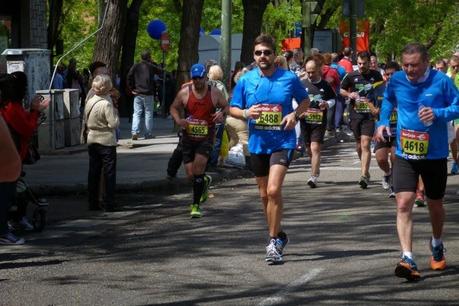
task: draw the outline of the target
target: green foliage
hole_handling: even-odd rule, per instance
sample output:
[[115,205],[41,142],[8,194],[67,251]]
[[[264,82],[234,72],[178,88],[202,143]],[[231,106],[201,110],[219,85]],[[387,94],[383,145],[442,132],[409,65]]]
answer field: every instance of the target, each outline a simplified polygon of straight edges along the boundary
[[[370,20],[372,31],[370,35],[372,49],[384,60],[389,59],[393,54],[398,55],[401,49],[407,42],[418,41],[428,44],[432,43],[430,50],[432,58],[449,57],[453,49],[459,40],[458,22],[459,10],[456,0],[427,0],[423,1],[407,0],[365,0],[366,17]],[[162,63],[162,52],[159,46],[160,42],[149,37],[146,31],[148,22],[155,19],[160,19],[166,24],[171,43],[171,49],[165,54],[166,66],[168,70],[176,69],[178,58],[177,48],[180,38],[180,31],[181,13],[176,4],[182,4],[184,0],[144,0],[141,9],[135,61],[139,60],[141,51],[146,48],[151,49],[153,58],[158,63]],[[64,6],[61,33],[61,37],[64,41],[65,52],[96,29],[98,9],[97,0],[64,0]],[[278,42],[289,36],[294,27],[294,21],[301,21],[301,1],[278,0],[274,8],[272,1],[268,6],[263,17],[262,31],[273,35]],[[212,29],[221,27],[221,1],[205,0],[202,18],[201,26],[208,34]],[[72,56],[77,59],[80,67],[90,65],[95,38],[92,38],[63,61],[67,62]],[[232,21],[232,33],[241,33],[243,26],[243,13],[242,0],[233,0]],[[323,12],[327,7],[338,8],[327,24],[327,28],[337,28],[342,17],[342,0],[325,0]]]
[[282,39],[286,38],[291,37],[294,30],[294,23],[300,21],[301,21],[301,7],[299,4],[300,1],[280,1],[276,7],[272,3],[269,3],[264,14],[263,19],[262,32],[271,34],[276,40],[279,46]]
[[[97,24],[97,12],[98,8],[97,4],[97,0],[65,0],[63,6],[63,13],[61,21],[61,31],[60,38],[64,40],[64,53],[70,50],[76,44],[96,30]],[[93,37],[80,47],[63,59],[63,63],[67,63],[72,57],[77,59],[78,65],[80,67],[87,67],[91,62],[95,41],[95,37]],[[55,62],[62,56],[60,55],[54,58]]]

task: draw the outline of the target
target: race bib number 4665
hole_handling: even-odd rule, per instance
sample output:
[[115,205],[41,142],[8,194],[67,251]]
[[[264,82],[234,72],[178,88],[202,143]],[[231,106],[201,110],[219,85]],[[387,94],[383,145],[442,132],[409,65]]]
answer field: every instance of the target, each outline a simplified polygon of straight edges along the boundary
[[207,138],[209,132],[208,129],[208,125],[207,121],[203,120],[193,119],[187,119],[188,123],[188,125],[186,131],[188,136],[192,138],[197,140],[201,140]]
[[429,134],[426,132],[422,132],[410,130],[402,129],[400,133],[401,148],[403,156],[408,159],[416,159],[414,160],[426,159],[427,157],[429,142]]
[[260,104],[261,114],[259,118],[255,122],[255,129],[270,130],[281,130],[282,114],[282,106],[278,104]]

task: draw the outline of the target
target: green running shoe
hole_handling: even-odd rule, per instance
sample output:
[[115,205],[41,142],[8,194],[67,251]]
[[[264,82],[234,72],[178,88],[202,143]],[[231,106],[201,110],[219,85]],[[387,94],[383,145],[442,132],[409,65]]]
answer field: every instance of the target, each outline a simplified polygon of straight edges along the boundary
[[211,176],[206,174],[204,177],[204,188],[203,193],[200,199],[200,203],[204,203],[208,198],[208,193],[210,185],[212,182],[212,178]]
[[190,214],[191,218],[198,218],[202,217],[201,209],[200,208],[199,204],[191,204],[191,210]]

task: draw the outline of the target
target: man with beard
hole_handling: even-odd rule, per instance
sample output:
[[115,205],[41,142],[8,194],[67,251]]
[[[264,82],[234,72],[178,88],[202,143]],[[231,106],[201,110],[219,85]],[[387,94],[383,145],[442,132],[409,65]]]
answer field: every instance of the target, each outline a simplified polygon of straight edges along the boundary
[[377,71],[369,69],[370,59],[369,53],[365,52],[360,52],[357,57],[358,70],[347,74],[341,84],[341,95],[350,100],[350,126],[355,138],[356,144],[356,148],[361,164],[361,176],[358,183],[363,190],[368,187],[370,177],[369,170],[371,158],[371,152],[370,148],[371,140],[373,136],[375,127],[375,118],[377,111],[374,106],[376,104],[374,92],[371,85],[376,84],[382,84],[383,80],[382,75]]
[[[256,178],[269,232],[269,240],[266,250],[265,260],[271,264],[283,263],[283,250],[288,241],[286,234],[281,231],[281,223],[283,203],[281,193],[282,185],[296,146],[296,135],[294,129],[300,114],[304,113],[308,108],[309,102],[307,91],[293,72],[278,68],[273,64],[276,57],[274,40],[270,35],[262,34],[254,40],[254,57],[257,67],[243,75],[238,82],[233,92],[230,111],[232,117],[248,119],[249,133],[249,151],[251,155],[251,165]],[[295,111],[292,106],[292,97],[300,104]]]
[[[188,178],[193,181],[193,201],[190,214],[192,218],[198,218],[202,216],[200,205],[204,200],[202,196],[209,184],[206,180],[205,172],[206,166],[212,150],[215,131],[215,122],[223,122],[224,116],[228,111],[228,105],[220,90],[215,87],[208,84],[205,67],[201,64],[194,64],[191,68],[191,73],[192,83],[184,87],[179,91],[170,108],[170,113],[175,122],[183,129],[182,143],[183,161]],[[184,109],[185,115],[185,119],[180,116]],[[218,107],[221,111],[215,112]]]

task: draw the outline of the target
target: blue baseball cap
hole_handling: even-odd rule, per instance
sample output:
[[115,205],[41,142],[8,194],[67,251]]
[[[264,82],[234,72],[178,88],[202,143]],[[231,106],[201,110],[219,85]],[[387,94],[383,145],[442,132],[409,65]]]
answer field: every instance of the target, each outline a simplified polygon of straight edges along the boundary
[[200,64],[194,64],[191,68],[190,75],[191,73],[191,78],[201,78],[205,76],[206,69],[205,69],[204,65]]

